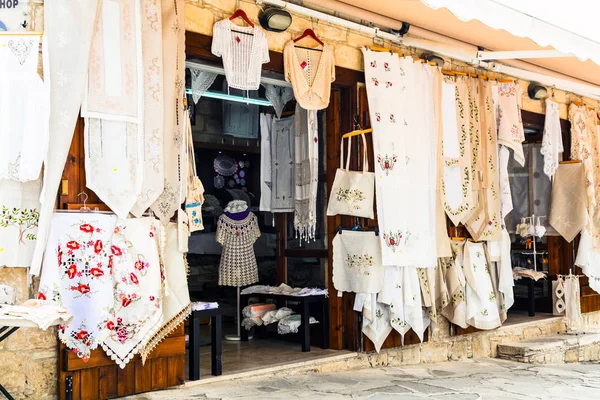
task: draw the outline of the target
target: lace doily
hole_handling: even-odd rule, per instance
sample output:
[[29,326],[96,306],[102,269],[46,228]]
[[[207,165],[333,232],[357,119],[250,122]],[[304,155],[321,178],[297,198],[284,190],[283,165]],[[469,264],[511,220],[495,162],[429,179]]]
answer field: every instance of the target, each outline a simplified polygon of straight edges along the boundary
[[195,104],[197,104],[202,95],[207,91],[214,82],[218,74],[193,68],[189,68],[192,80],[191,87],[192,85],[192,97]]

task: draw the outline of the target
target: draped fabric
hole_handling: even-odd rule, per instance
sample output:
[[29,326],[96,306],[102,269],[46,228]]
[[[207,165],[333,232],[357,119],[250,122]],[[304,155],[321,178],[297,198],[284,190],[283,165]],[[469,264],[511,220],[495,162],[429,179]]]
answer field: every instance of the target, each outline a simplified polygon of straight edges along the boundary
[[513,150],[514,160],[523,166],[525,160],[523,152],[522,142],[525,141],[524,131],[521,116],[521,107],[522,89],[516,83],[497,83],[497,105],[498,143]]
[[514,208],[512,197],[508,170],[508,166],[510,159],[510,150],[506,147],[500,145],[498,149],[499,169],[499,176],[501,211],[501,217],[503,223],[509,214]]
[[164,118],[163,122],[164,130],[163,136],[164,150],[163,160],[164,164],[164,189],[151,208],[164,224],[168,223],[185,198],[187,167],[185,160],[187,152],[184,127],[184,110],[183,101],[185,86],[185,33],[184,0],[169,0],[162,2],[162,30],[163,78]]
[[378,302],[378,294],[373,294],[359,293],[356,295],[354,309],[356,311],[362,311],[363,315],[362,331],[373,343],[377,352],[379,352],[384,342],[393,329],[390,323],[390,311],[389,306]]
[[441,259],[438,259],[438,264],[436,268],[421,268],[417,269],[423,302],[423,307],[427,309],[433,330],[438,332],[439,328],[438,323],[441,312],[449,303],[449,298],[445,278],[445,272],[442,267]]
[[271,198],[272,194],[271,190],[272,186],[271,165],[271,138],[273,122],[273,117],[271,114],[261,113],[260,118],[261,155],[260,176],[260,183],[261,195],[259,207],[259,211],[271,212]]
[[281,119],[274,119],[271,131],[271,212],[294,212],[295,186],[295,121],[296,115]]
[[44,185],[40,199],[41,203],[37,242],[30,270],[31,275],[39,275],[52,217],[52,212],[77,119],[85,87],[92,35],[98,4],[98,0],[83,0],[76,2],[64,0],[45,0],[45,33],[47,37],[50,66],[51,101],[52,107],[50,115],[50,131],[49,135],[52,139],[52,145],[48,147],[46,156],[43,181]]
[[584,165],[581,163],[559,165],[554,176],[551,197],[551,205],[549,217],[550,224],[567,242],[571,242],[585,227],[588,219],[588,214],[585,171]]
[[502,223],[501,218],[501,205],[499,191],[499,179],[496,124],[493,107],[492,83],[481,79],[470,79],[470,86],[469,97],[474,104],[472,108],[474,123],[479,125],[474,128],[471,138],[473,153],[471,171],[474,181],[474,186],[478,196],[478,205],[473,214],[466,222],[466,226],[472,237],[476,240],[499,240],[501,236]]
[[291,87],[275,86],[275,85],[263,83],[262,85],[265,89],[265,96],[272,104],[275,111],[276,118],[281,118],[282,113],[287,103],[294,98],[293,88]]
[[163,253],[163,260],[165,277],[162,288],[162,316],[157,332],[140,351],[143,363],[154,348],[182,323],[190,315],[191,309],[187,278],[188,268],[184,254],[178,251],[177,234],[177,225],[173,223],[169,223],[165,229],[165,241]]
[[377,205],[383,265],[435,268],[437,255],[435,214],[436,207],[435,192],[436,184],[435,179],[436,171],[434,159],[436,153],[435,138],[436,131],[432,112],[425,114],[422,109],[432,109],[433,77],[425,66],[410,59],[400,59],[395,55],[363,50],[370,113],[373,129]]
[[498,291],[502,293],[500,313],[506,313],[511,308],[514,303],[514,282],[512,270],[511,253],[511,240],[510,235],[506,229],[502,229],[502,233],[501,240],[488,242],[488,252],[490,259],[490,261],[495,268],[495,273],[497,277],[497,285]]
[[300,240],[314,240],[317,220],[316,209],[318,182],[319,162],[318,158],[319,152],[319,140],[317,116],[317,111],[313,110],[308,111],[303,109],[297,103],[294,123],[295,121],[295,144],[294,148],[295,158],[295,194],[294,227],[296,231],[296,236],[299,236]]
[[598,293],[600,293],[600,251],[593,250],[593,241],[591,236],[587,230],[582,230],[575,264],[576,265],[582,268],[582,272],[588,277],[589,287],[596,291]]
[[449,306],[442,310],[442,314],[452,323],[459,326],[464,329],[468,328],[467,319],[466,286],[467,284],[463,266],[464,252],[464,241],[451,241],[452,254],[452,258],[442,259],[442,269],[446,271],[446,281],[448,293],[450,297],[450,301]]
[[378,238],[374,232],[344,231],[335,236],[333,240],[333,272],[332,277],[334,286],[337,291],[376,294],[380,292],[383,287],[384,277],[384,268],[381,262],[381,250]]
[[476,198],[473,189],[473,180],[471,168],[472,153],[470,135],[470,126],[469,120],[471,113],[468,108],[473,103],[468,101],[468,89],[465,79],[458,78],[454,81],[446,78],[442,84],[442,89],[441,93],[443,130],[442,149],[440,156],[440,162],[443,166],[443,172],[441,184],[444,208],[448,216],[454,225],[464,222],[470,217],[476,204]]
[[591,234],[593,251],[600,251],[600,209],[597,204],[600,204],[600,190],[597,188],[600,183],[600,153],[596,113],[592,110],[587,110],[586,106],[578,106],[572,103],[569,108],[569,120],[571,123],[571,159],[576,160],[582,160],[586,175],[588,222],[586,228],[589,235]]
[[213,72],[205,71],[194,68],[188,68],[190,72],[191,76],[191,80],[192,96],[194,103],[197,104],[204,92],[206,92],[214,82],[218,74]]
[[545,119],[541,152],[544,157],[544,172],[549,178],[553,177],[559,165],[559,154],[564,151],[562,138],[562,134],[559,113],[559,104],[549,98],[545,100],[546,110]]

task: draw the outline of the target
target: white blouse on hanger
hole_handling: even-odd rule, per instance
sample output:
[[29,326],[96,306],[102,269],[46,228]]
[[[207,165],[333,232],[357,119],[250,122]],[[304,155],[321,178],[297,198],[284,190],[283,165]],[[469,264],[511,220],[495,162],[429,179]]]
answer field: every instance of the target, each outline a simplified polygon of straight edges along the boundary
[[[45,39],[34,35],[0,37],[0,178],[24,182],[38,179],[45,154],[49,135],[50,95],[48,56]],[[38,75],[38,58],[40,41],[42,41],[42,48],[44,80]]]
[[258,90],[260,84],[262,64],[270,62],[268,45],[265,33],[256,27],[247,27],[235,25],[228,18],[214,23],[213,32],[212,53],[218,57],[222,57],[227,81],[230,87],[245,90]]

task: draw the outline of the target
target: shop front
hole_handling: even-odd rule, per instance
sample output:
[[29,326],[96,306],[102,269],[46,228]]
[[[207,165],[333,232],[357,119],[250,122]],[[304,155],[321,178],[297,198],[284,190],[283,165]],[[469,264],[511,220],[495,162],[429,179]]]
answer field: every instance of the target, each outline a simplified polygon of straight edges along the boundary
[[[1,337],[0,358],[6,360],[0,382],[15,398],[108,399],[209,380],[212,375],[239,376],[332,363],[348,367],[378,363],[413,363],[496,356],[498,343],[529,339],[534,326],[538,335],[586,330],[599,321],[600,297],[597,291],[595,191],[588,188],[597,178],[598,82],[585,84],[591,61],[558,62],[556,70],[565,74],[585,65],[576,79],[540,71],[553,66],[543,60],[532,72],[515,65],[474,60],[460,30],[473,24],[420,3],[405,16],[425,25],[424,16],[444,17],[445,24],[429,36],[415,26],[397,37],[401,24],[394,14],[328,2],[337,15],[278,1],[212,1],[163,4],[107,1],[97,7],[73,6],[67,14],[56,14],[59,0],[44,3],[45,27],[33,24],[29,33],[0,34],[0,41],[39,39],[50,107],[47,150],[29,158],[39,180],[14,171],[16,157],[0,167],[0,263],[7,266],[0,271],[0,303],[17,304],[36,298],[23,308],[0,307],[10,338]],[[51,307],[56,316],[45,329],[11,329],[38,312],[40,307]],[[286,29],[270,30],[264,16],[270,6],[285,6],[292,20]],[[504,50],[495,34],[511,36],[511,46],[539,46],[476,22],[490,48]],[[65,18],[85,15],[91,26],[65,29],[56,27]],[[6,156],[19,155],[24,143],[13,142]],[[118,30],[103,29],[112,20],[120,22]],[[376,30],[361,22],[369,20],[382,28]],[[546,96],[535,95],[535,86],[546,90]]]

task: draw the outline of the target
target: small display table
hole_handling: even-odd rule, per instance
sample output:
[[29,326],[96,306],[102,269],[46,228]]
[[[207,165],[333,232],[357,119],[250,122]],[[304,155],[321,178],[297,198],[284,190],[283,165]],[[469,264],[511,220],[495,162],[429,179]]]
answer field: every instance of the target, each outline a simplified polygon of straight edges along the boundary
[[[284,303],[289,301],[300,303],[301,324],[299,330],[301,341],[301,346],[302,352],[310,352],[310,328],[309,324],[310,318],[310,304],[319,304],[322,310],[322,315],[320,323],[322,335],[322,349],[329,349],[329,326],[328,305],[327,296],[323,295],[303,296],[298,296],[278,294],[260,293],[253,293],[241,295],[241,303],[244,307],[241,307],[242,310],[247,305],[250,297],[257,297],[261,302],[267,299],[275,300],[275,303],[278,309]],[[248,330],[243,327],[241,329],[241,341],[248,341]],[[240,325],[243,319],[242,311],[240,311]]]
[[206,318],[210,318],[211,324],[211,374],[219,377],[222,373],[222,311],[218,308],[204,310],[192,311],[189,324],[190,329],[189,340],[189,380],[200,380],[200,319]]

